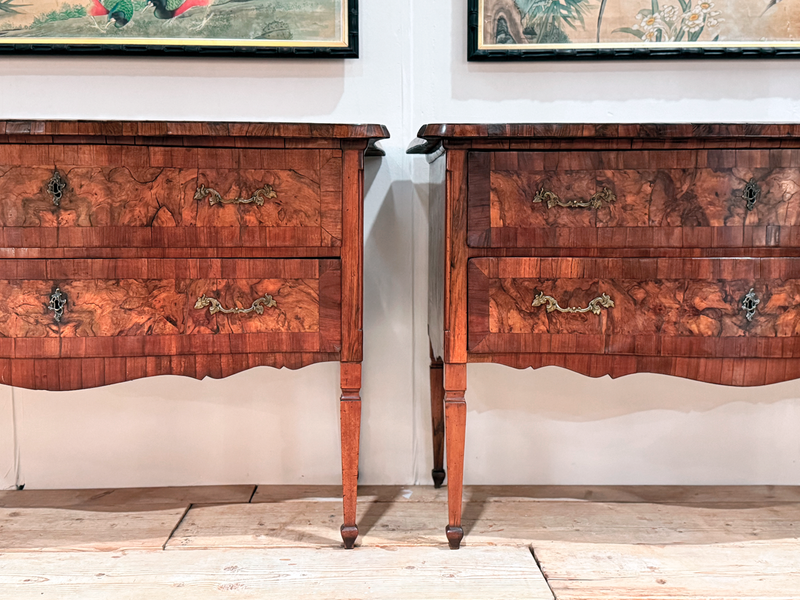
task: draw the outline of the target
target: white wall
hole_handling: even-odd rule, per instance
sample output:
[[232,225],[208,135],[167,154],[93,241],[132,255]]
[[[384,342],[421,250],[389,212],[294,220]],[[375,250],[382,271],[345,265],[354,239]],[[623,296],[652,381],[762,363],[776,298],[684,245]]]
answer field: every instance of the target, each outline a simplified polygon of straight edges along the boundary
[[[404,156],[405,147],[423,123],[434,121],[504,122],[509,121],[800,121],[800,63],[789,61],[733,61],[487,64],[465,62],[465,2],[361,0],[362,59],[348,62],[226,59],[134,59],[10,57],[0,58],[0,118],[44,118],[266,120],[386,123],[394,137],[383,144],[388,157],[367,162],[364,409],[361,474],[363,483],[429,483],[430,465],[426,322],[427,166],[423,158]],[[337,366],[325,363],[294,372],[260,368],[220,381],[162,377],[80,392],[54,393],[0,389],[0,487],[24,482],[28,488],[243,483],[332,483],[339,480]],[[554,368],[523,372],[495,365],[469,366],[466,481],[474,483],[800,483],[800,381],[752,389],[728,388],[652,375],[595,380]]]

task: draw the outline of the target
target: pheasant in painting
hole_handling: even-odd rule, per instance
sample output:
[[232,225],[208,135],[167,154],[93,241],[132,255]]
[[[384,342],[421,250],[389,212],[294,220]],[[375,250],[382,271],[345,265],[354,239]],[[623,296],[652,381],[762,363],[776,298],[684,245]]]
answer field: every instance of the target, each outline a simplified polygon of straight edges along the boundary
[[97,16],[108,15],[108,20],[113,21],[116,27],[121,27],[127,24],[131,20],[134,10],[133,0],[93,0],[93,4],[90,10],[91,16]]
[[211,0],[150,0],[150,2],[155,8],[155,17],[162,19],[168,19],[179,16],[194,6],[207,6]]
[[[133,16],[134,10],[133,0],[93,0],[90,15],[95,16],[108,15],[109,21],[113,21],[116,27],[121,27],[129,23]],[[208,6],[211,0],[150,0],[149,3],[155,7],[155,16],[160,19],[170,19],[178,16],[195,6]]]

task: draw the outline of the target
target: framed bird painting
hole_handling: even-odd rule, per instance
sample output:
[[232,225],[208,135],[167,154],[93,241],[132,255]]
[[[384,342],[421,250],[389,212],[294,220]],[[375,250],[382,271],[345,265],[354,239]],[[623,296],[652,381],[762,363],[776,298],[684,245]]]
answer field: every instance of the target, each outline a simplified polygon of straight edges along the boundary
[[0,0],[0,50],[19,53],[70,52],[113,54],[212,54],[260,56],[267,55],[344,58],[358,57],[358,15],[357,0]]
[[765,57],[800,56],[800,0],[469,0],[468,59],[473,60],[522,60],[539,59],[685,57]]

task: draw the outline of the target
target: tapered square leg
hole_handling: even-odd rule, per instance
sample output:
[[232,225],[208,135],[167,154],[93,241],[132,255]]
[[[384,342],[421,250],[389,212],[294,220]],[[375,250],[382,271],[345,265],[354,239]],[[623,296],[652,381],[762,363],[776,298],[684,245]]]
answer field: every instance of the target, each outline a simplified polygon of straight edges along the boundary
[[343,502],[343,524],[340,529],[345,548],[352,549],[358,536],[358,530],[356,522],[358,470],[360,436],[361,404],[360,390],[361,386],[361,363],[341,363],[341,381],[342,393],[340,405]]
[[435,358],[431,351],[430,377],[433,456],[433,463],[432,476],[435,488],[440,488],[445,478],[444,459],[445,420],[444,401],[444,371],[442,361]]
[[466,364],[445,364],[445,408],[446,430],[446,446],[448,481],[448,503],[449,523],[446,529],[446,535],[451,549],[458,549],[463,538],[462,517],[463,473],[466,419],[466,403],[465,399],[466,381]]

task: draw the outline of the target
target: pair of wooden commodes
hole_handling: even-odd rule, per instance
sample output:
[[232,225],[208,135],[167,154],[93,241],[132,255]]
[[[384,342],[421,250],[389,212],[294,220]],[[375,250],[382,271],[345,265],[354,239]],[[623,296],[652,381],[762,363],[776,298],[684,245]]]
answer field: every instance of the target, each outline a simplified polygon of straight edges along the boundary
[[[494,361],[519,368],[558,365],[592,376],[655,372],[729,385],[760,385],[800,377],[800,125],[430,125],[410,152],[429,154],[432,160],[430,297],[431,373],[435,484],[444,482],[444,444],[447,450],[450,546],[457,549],[462,538],[461,506],[466,408],[466,364]],[[362,348],[363,263],[363,160],[373,140],[389,136],[384,127],[298,124],[0,121],[0,383],[34,389],[81,389],[161,374],[222,377],[259,365],[295,368],[321,361],[341,362],[341,419],[345,547],[355,543]]]

